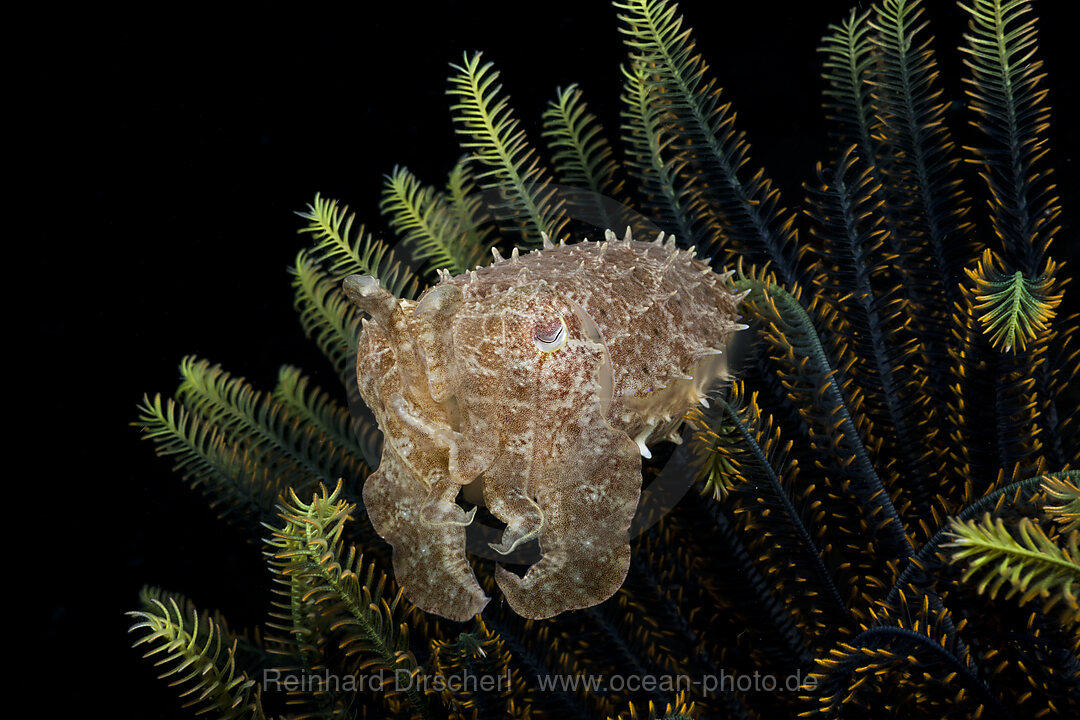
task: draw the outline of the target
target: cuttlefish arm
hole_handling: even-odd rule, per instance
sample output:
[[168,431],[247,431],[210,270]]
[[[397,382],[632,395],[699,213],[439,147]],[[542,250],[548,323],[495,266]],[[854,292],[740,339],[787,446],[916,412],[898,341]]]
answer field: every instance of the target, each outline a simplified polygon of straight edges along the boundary
[[496,570],[496,580],[513,609],[524,617],[542,619],[570,610],[593,606],[614,594],[624,581],[630,562],[628,530],[639,499],[641,463],[637,444],[625,434],[614,430],[598,414],[587,418],[577,429],[577,437],[568,434],[563,440],[565,446],[556,452],[563,461],[550,467],[544,481],[532,484],[537,506],[543,511],[543,523],[538,535],[542,557],[521,578],[500,566]]
[[[393,547],[394,576],[410,601],[424,610],[463,622],[482,610],[488,601],[465,556],[466,526],[473,518],[453,502],[460,488],[447,474],[448,448],[439,439],[446,428],[445,421],[420,392],[407,399],[408,390],[405,378],[416,377],[416,372],[403,372],[406,366],[417,362],[401,339],[392,342],[393,327],[400,309],[382,298],[378,288],[353,284],[366,294],[360,298],[375,310],[365,324],[358,350],[357,376],[361,394],[374,413],[385,438],[378,470],[366,479],[363,492],[365,506],[375,531]],[[425,417],[433,427],[424,428]]]
[[427,488],[416,480],[412,472],[391,448],[384,451],[379,470],[367,479],[363,493],[364,501],[376,532],[393,545],[393,563],[395,578],[411,602],[427,612],[432,612],[456,621],[466,621],[483,610],[489,599],[480,587],[466,558],[465,525],[454,522],[432,523],[430,510],[441,505],[431,505]]

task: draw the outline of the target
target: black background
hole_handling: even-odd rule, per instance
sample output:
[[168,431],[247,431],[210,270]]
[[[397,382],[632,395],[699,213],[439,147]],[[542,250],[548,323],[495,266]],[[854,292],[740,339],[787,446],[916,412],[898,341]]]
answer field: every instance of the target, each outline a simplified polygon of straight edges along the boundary
[[[297,323],[286,269],[306,240],[295,234],[303,222],[295,216],[318,192],[347,202],[370,227],[383,228],[377,207],[383,174],[403,163],[427,183],[441,184],[459,154],[445,94],[448,63],[477,48],[493,61],[534,144],[539,145],[539,116],[557,86],[579,81],[611,139],[617,135],[621,47],[614,10],[606,2],[485,2],[389,3],[344,12],[309,8],[228,18],[181,9],[146,17],[87,11],[9,29],[28,48],[14,70],[18,120],[26,124],[10,149],[31,161],[12,176],[30,198],[9,211],[31,228],[12,244],[10,318],[29,322],[29,341],[8,349],[15,366],[7,378],[26,401],[12,456],[31,459],[24,470],[11,469],[8,502],[18,530],[9,553],[7,593],[31,613],[32,676],[43,679],[46,708],[66,703],[118,717],[188,717],[124,634],[142,583],[186,592],[201,607],[223,609],[238,626],[265,620],[270,586],[259,547],[218,522],[199,496],[187,489],[130,425],[143,393],[173,393],[180,357],[194,353],[270,389],[282,362],[303,365],[327,390],[338,391],[333,376]],[[682,9],[752,144],[752,159],[780,184],[787,206],[797,206],[827,143],[819,105],[817,42],[827,24],[844,17],[849,1],[682,3]],[[1055,256],[1077,258],[1076,92],[1064,1],[1038,3],[1055,123],[1049,139],[1067,213]],[[950,97],[960,98],[958,45],[965,18],[955,4],[935,2],[937,47]]]

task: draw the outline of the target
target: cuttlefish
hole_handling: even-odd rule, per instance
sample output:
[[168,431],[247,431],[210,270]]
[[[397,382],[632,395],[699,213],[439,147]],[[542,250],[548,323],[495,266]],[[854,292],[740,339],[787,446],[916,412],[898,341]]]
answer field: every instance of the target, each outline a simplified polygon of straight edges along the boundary
[[373,413],[384,436],[380,466],[366,481],[363,492],[365,508],[377,533],[392,545],[394,574],[407,599],[422,609],[461,622],[480,612],[488,601],[466,556],[466,530],[477,509],[464,510],[458,499],[471,491],[506,527],[495,550],[506,555],[524,543],[537,540],[542,556],[521,576],[497,565],[495,578],[509,605],[523,617],[538,619],[598,604],[615,593],[624,581],[630,561],[628,530],[642,490],[641,457],[650,457],[649,444],[677,439],[683,413],[700,402],[725,374],[722,350],[737,324],[740,296],[711,267],[661,234],[654,242],[633,241],[629,229],[621,240],[608,230],[604,241],[554,245],[544,236],[543,249],[496,259],[490,265],[453,277],[446,272],[415,301],[396,298],[371,276],[355,275],[345,278],[344,291],[366,314],[356,356],[360,395]]

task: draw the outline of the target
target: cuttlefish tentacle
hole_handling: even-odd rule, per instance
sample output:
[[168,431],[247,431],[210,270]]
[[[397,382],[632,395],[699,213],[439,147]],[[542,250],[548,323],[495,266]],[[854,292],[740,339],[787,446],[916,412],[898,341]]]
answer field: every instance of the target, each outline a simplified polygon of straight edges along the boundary
[[537,502],[528,496],[521,478],[527,477],[522,468],[527,465],[521,458],[517,458],[508,452],[503,452],[485,474],[483,490],[485,503],[493,515],[507,524],[500,543],[489,545],[500,554],[509,554],[520,545],[536,537],[542,529],[544,522],[544,514]]
[[445,472],[438,470],[433,470],[429,476],[426,483],[429,487],[427,499],[422,507],[422,518],[424,522],[433,525],[440,525],[449,524],[467,526],[472,523],[476,512],[475,507],[467,512],[455,502],[462,486],[452,480]]

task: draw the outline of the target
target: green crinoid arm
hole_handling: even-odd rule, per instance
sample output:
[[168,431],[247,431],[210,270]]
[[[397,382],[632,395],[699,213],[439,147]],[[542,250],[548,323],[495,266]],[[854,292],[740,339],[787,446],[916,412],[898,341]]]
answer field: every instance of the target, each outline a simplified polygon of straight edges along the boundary
[[[352,489],[368,472],[362,447],[355,438],[356,426],[345,410],[319,391],[308,392],[306,380],[286,366],[276,394],[259,392],[241,378],[234,378],[217,366],[188,357],[181,363],[183,381],[174,399],[144,398],[136,424],[154,444],[158,454],[174,459],[174,466],[193,486],[201,488],[223,517],[238,513],[264,520],[271,516],[277,497],[289,487],[302,491],[319,483],[335,482],[344,476]],[[364,437],[374,439],[370,429]]]
[[294,293],[294,307],[298,310],[300,323],[306,335],[312,339],[337,372],[338,376],[347,387],[355,381],[355,364],[356,350],[361,330],[362,311],[349,300],[342,290],[340,280],[335,278],[305,250],[300,250],[297,255],[294,267],[290,268]]
[[822,75],[827,87],[823,90],[826,115],[833,125],[831,131],[841,149],[855,144],[863,161],[876,166],[880,148],[878,121],[873,106],[871,81],[876,60],[874,44],[870,41],[869,9],[860,14],[853,8],[848,17],[839,24],[831,24],[818,49],[824,56]]
[[458,275],[474,267],[485,258],[486,247],[471,229],[463,226],[464,217],[455,211],[445,194],[432,186],[422,186],[420,182],[407,168],[395,167],[392,173],[386,176],[380,208],[394,231],[400,235],[405,246],[410,248],[413,258],[426,260],[432,268],[443,269],[454,275]]
[[236,669],[236,642],[211,615],[190,609],[190,618],[182,610],[174,597],[168,597],[164,602],[157,598],[148,599],[143,610],[127,613],[137,621],[129,630],[141,634],[134,646],[149,645],[144,657],[154,659],[154,665],[164,668],[160,678],[170,680],[169,684],[183,689],[180,696],[186,700],[184,707],[196,708],[199,713],[213,712],[222,720],[261,719],[266,717],[262,709],[259,687],[255,681]]
[[618,206],[612,205],[611,200],[624,204],[622,182],[619,178],[621,171],[610,145],[596,116],[588,111],[583,92],[576,83],[564,88],[559,88],[543,114],[543,135],[549,147],[557,179],[563,184],[582,189],[585,195],[582,199],[572,198],[568,201],[577,216],[588,214],[584,219],[605,228],[619,229],[623,223],[619,217]]
[[366,473],[370,471],[362,462],[370,453],[370,448],[366,449],[359,444],[370,436],[372,429],[361,426],[359,419],[351,416],[348,410],[326,391],[314,386],[310,378],[304,375],[300,368],[286,365],[279,369],[278,382],[273,392],[273,398],[282,405],[303,424],[319,431],[328,454],[349,457],[352,470]]
[[339,206],[337,201],[323,199],[318,194],[306,211],[297,214],[310,222],[307,226],[299,231],[303,234],[312,234],[316,244],[309,252],[311,258],[327,265],[327,269],[338,278],[354,274],[368,275],[377,278],[381,285],[397,297],[412,298],[419,287],[419,281],[410,268],[406,266],[384,242],[376,240],[361,226],[354,231],[355,214],[348,214],[348,208]]
[[[288,500],[280,507],[280,523],[267,541],[272,571],[285,581],[303,584],[302,596],[322,614],[326,625],[334,634],[338,646],[356,665],[356,670],[381,670],[407,673],[410,678],[423,673],[409,649],[408,625],[405,621],[410,609],[399,591],[391,594],[387,578],[343,540],[343,530],[356,506],[340,499],[342,485],[339,481],[333,492],[321,487],[307,503],[290,491]],[[411,682],[403,693],[413,713],[429,718],[428,706],[418,688],[421,683]]]
[[474,176],[466,155],[459,158],[449,173],[446,186],[448,207],[461,233],[463,247],[474,254],[465,258],[464,267],[471,268],[486,262],[491,247],[500,241],[497,237],[493,238],[494,225],[484,206],[482,198],[476,187]]
[[230,519],[235,515],[253,515],[257,521],[270,518],[278,495],[284,490],[284,479],[258,457],[233,443],[214,425],[203,420],[172,399],[155,395],[152,399],[147,396],[139,407],[139,418],[134,424],[143,431],[143,437],[153,442],[158,456],[172,458],[174,469],[194,487],[202,491],[221,518]]
[[977,303],[973,307],[985,332],[993,346],[1006,352],[1023,351],[1028,343],[1047,336],[1064,294],[1054,292],[1057,287],[1053,273],[1057,266],[1049,260],[1045,273],[1030,279],[1019,269],[1011,274],[1004,272],[991,250],[986,250],[975,270],[967,270],[967,275],[976,284],[973,293]]
[[624,70],[622,125],[629,173],[639,188],[645,207],[665,231],[674,233],[683,243],[709,248],[719,246],[722,235],[717,224],[711,217],[708,206],[701,201],[701,194],[691,173],[686,173],[687,161],[673,145],[676,138],[674,130],[664,118],[664,110],[654,97],[656,90],[649,82],[647,71],[635,63]]
[[1053,541],[1040,525],[1025,517],[1010,529],[1001,519],[986,512],[981,520],[953,521],[948,535],[953,539],[941,547],[952,548],[950,562],[966,564],[963,582],[977,581],[976,590],[993,598],[1006,587],[1006,598],[1016,596],[1021,605],[1038,598],[1047,612],[1060,603],[1063,617],[1080,624],[1080,601],[1077,596],[1080,585],[1080,532],[1072,531],[1060,536],[1060,542]]
[[1049,497],[1044,509],[1049,516],[1059,523],[1063,532],[1071,532],[1080,531],[1080,470],[1071,472],[1044,476],[1042,483],[1042,490]]
[[508,229],[516,229],[526,244],[540,244],[542,232],[553,238],[559,237],[567,221],[559,195],[550,185],[550,173],[529,143],[497,81],[499,76],[492,63],[482,64],[482,53],[464,56],[462,65],[451,64],[454,73],[450,78],[448,94],[457,101],[451,107],[454,123],[463,148],[482,169],[476,178],[483,188],[497,192],[498,199],[491,203],[497,220]]
[[1001,240],[1006,260],[1029,277],[1043,272],[1050,243],[1060,228],[1058,217],[1061,210],[1050,179],[1050,169],[1044,166],[1049,113],[1043,81],[1042,62],[1036,58],[1037,36],[1031,3],[1024,0],[972,0],[970,5],[960,4],[971,15],[966,47],[962,47],[971,76],[964,78],[971,107],[978,116],[971,122],[984,135],[983,143],[974,149],[990,192],[990,215],[995,232]]
[[208,361],[187,357],[181,363],[182,382],[177,391],[177,398],[187,409],[215,427],[233,443],[258,457],[289,478],[289,485],[302,489],[318,482],[332,482],[343,475],[351,475],[349,466],[358,460],[344,455],[342,449],[326,444],[316,429],[298,421],[287,408],[268,394],[256,390],[242,378],[232,377],[219,366],[211,366]]

